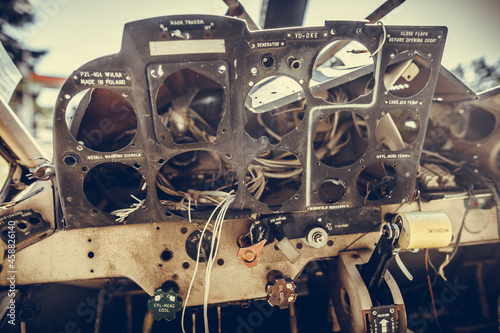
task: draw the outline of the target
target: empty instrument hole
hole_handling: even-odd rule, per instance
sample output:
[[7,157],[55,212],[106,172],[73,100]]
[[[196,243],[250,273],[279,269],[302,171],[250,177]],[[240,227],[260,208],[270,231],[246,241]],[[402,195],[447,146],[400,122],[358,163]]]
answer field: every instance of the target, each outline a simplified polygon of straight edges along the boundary
[[164,250],[161,254],[161,260],[165,262],[171,260],[173,256],[173,253],[169,250],[168,249]]
[[384,84],[387,90],[393,95],[397,97],[409,97],[414,96],[421,92],[427,84],[430,78],[431,70],[430,64],[427,60],[420,56],[416,55],[413,59],[406,59],[393,62],[386,68],[384,76]]
[[345,104],[371,92],[374,86],[373,71],[373,58],[370,58],[370,53],[364,45],[356,41],[349,39],[341,39],[331,43],[321,50],[315,60],[313,67],[314,71],[309,85],[312,94],[332,104]]
[[[184,217],[189,217],[187,211],[189,206],[192,214],[193,212],[206,214],[210,213],[219,201],[217,201],[226,195],[221,192],[230,192],[237,189],[237,183],[236,172],[225,156],[218,153],[204,150],[194,150],[185,152],[177,155],[168,160],[160,170],[157,175],[156,182],[158,198],[163,207],[177,215]],[[185,196],[189,193],[189,197]]]
[[317,127],[314,136],[313,145],[316,157],[323,163],[331,167],[335,167],[339,168],[351,165],[360,159],[367,152],[369,137],[369,130],[368,125],[364,119],[359,115],[355,113],[347,111],[340,111],[332,114],[322,120]]
[[170,132],[175,143],[182,144],[196,142],[213,142],[217,137],[217,129],[225,113],[226,107],[226,98],[224,89],[217,79],[207,72],[190,69],[183,69],[175,72],[168,76],[161,85],[158,90],[156,100],[156,104],[157,114]]
[[366,200],[378,200],[386,198],[391,198],[397,183],[397,173],[393,167],[385,163],[374,163],[365,168],[358,177],[357,188],[360,195]]
[[293,131],[302,121],[306,106],[305,93],[299,83],[289,77],[283,76],[271,76],[259,82],[251,89],[246,98],[245,103],[245,113],[247,122],[245,126],[245,130],[252,138],[257,139],[263,137],[267,137],[272,144],[280,142],[283,136]]
[[412,112],[406,109],[396,109],[386,113],[379,121],[376,128],[375,135],[378,142],[383,148],[393,151],[398,151],[408,147],[415,141],[420,131],[420,122],[417,116]]
[[100,211],[107,213],[111,213],[117,210],[134,207],[132,205],[140,203],[136,200],[144,200],[146,197],[146,187],[145,180],[139,172],[130,166],[120,163],[112,162],[101,164],[91,169],[86,175],[84,179],[83,186],[84,193],[87,199],[95,208],[93,211],[96,215]]
[[335,203],[341,200],[344,196],[346,192],[345,183],[339,179],[335,178],[333,179],[329,179],[322,182],[319,187],[318,191],[320,200],[326,203]]
[[263,153],[256,157],[250,164],[248,168],[245,183],[249,191],[255,200],[258,200],[266,204],[273,210],[278,210],[284,202],[294,197],[302,183],[302,174],[303,168],[301,163],[295,155],[290,152],[283,150],[271,150]]
[[85,147],[96,151],[105,152],[109,152],[118,150],[128,145],[133,139],[137,130],[137,120],[135,112],[132,106],[122,95],[110,90],[102,88],[96,88],[82,91],[73,97],[70,101],[66,109],[66,120],[70,133],[77,141],[82,142]]

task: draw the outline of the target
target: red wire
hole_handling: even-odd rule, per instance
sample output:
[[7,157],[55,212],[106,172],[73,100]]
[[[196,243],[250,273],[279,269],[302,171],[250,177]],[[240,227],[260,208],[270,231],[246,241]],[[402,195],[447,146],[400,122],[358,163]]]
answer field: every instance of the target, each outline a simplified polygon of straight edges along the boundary
[[428,249],[425,249],[425,265],[428,283],[430,294],[432,302],[433,309],[434,315],[436,322],[437,327],[440,333],[442,333],[442,331],[439,322],[435,305],[435,302],[433,293],[432,284],[430,278],[428,266]]

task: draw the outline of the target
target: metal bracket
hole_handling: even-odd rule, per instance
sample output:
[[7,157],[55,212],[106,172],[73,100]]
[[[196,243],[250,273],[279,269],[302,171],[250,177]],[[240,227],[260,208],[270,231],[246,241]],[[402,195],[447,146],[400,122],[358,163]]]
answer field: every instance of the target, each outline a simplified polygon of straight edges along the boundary
[[[359,266],[367,263],[370,256],[370,250],[350,251],[340,253],[334,270],[335,274],[330,274],[330,292],[337,317],[342,330],[348,332],[374,332],[373,328],[377,325],[381,327],[384,323],[378,320],[377,314],[373,315],[373,311],[379,312],[380,306],[374,306],[369,292],[358,269]],[[396,321],[396,330],[393,332],[405,332],[407,324],[404,302],[400,291],[395,281],[390,273],[386,271],[383,279],[388,291],[392,297],[393,304],[382,304],[394,308]],[[388,322],[386,328],[390,327]]]

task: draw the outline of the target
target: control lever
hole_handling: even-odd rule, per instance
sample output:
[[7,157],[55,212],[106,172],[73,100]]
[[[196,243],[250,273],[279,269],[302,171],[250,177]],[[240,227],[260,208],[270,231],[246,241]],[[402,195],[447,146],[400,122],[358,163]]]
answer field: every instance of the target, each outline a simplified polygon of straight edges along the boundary
[[387,269],[391,261],[395,258],[403,272],[411,279],[411,276],[400,260],[398,252],[402,249],[433,248],[447,247],[452,237],[451,223],[445,212],[420,212],[400,213],[395,216],[390,223],[383,225],[382,234],[376,247],[369,258],[369,252],[360,250],[341,252],[336,263],[334,274],[330,276],[330,290],[333,304],[342,330],[350,332],[374,332],[401,333],[405,332],[407,324],[404,302],[396,282]]
[[300,259],[301,255],[299,251],[295,247],[285,235],[282,228],[282,224],[275,224],[275,228],[273,233],[275,238],[279,241],[276,245],[292,264],[296,263]]
[[382,285],[387,268],[394,257],[399,267],[410,281],[413,277],[404,265],[399,256],[399,250],[404,249],[433,248],[446,247],[451,240],[452,235],[451,222],[445,213],[437,211],[438,212],[413,212],[397,214],[390,223],[384,225],[382,229],[382,235],[368,263],[361,267],[360,273],[366,286],[371,296],[376,298]]
[[360,272],[364,282],[368,289],[370,295],[374,296],[378,294],[379,290],[383,283],[385,274],[389,265],[392,260],[398,253],[400,249],[397,244],[400,234],[400,227],[394,223],[385,224],[382,229],[382,235],[368,263],[362,266]]

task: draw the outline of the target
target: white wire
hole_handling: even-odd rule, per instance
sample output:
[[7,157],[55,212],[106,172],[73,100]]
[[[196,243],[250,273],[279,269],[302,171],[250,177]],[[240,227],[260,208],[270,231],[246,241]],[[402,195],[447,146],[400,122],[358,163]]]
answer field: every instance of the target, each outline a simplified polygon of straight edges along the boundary
[[385,27],[383,23],[384,22],[378,21],[377,23],[382,25],[383,33],[383,37],[380,42],[379,46],[370,57],[371,58],[373,57],[381,50],[385,43],[387,38],[387,32]]
[[189,223],[192,223],[191,212],[191,195],[189,195],[188,208],[188,217]]
[[125,221],[132,213],[136,211],[145,203],[145,199],[143,200],[138,199],[138,198],[131,194],[130,196],[138,202],[132,204],[129,208],[119,209],[112,212],[110,213],[115,216],[116,216],[115,222],[125,222]]
[[204,315],[205,333],[209,333],[208,312],[208,301],[210,288],[211,274],[215,260],[221,241],[222,224],[223,224],[227,211],[230,205],[233,201],[235,196],[231,195],[225,199],[226,201],[219,212],[217,216],[216,220],[214,224],[214,229],[212,238],[210,254],[207,262],[207,266],[205,274],[205,283],[204,306]]
[[219,207],[223,206],[226,201],[232,198],[234,199],[234,195],[229,195],[219,203],[213,211],[204,227],[200,236],[200,240],[198,244],[197,255],[196,262],[193,274],[188,290],[185,301],[183,307],[181,319],[181,323],[182,333],[186,333],[184,325],[185,312],[187,307],[188,302],[196,276],[198,269],[202,243],[205,233],[214,215]]

